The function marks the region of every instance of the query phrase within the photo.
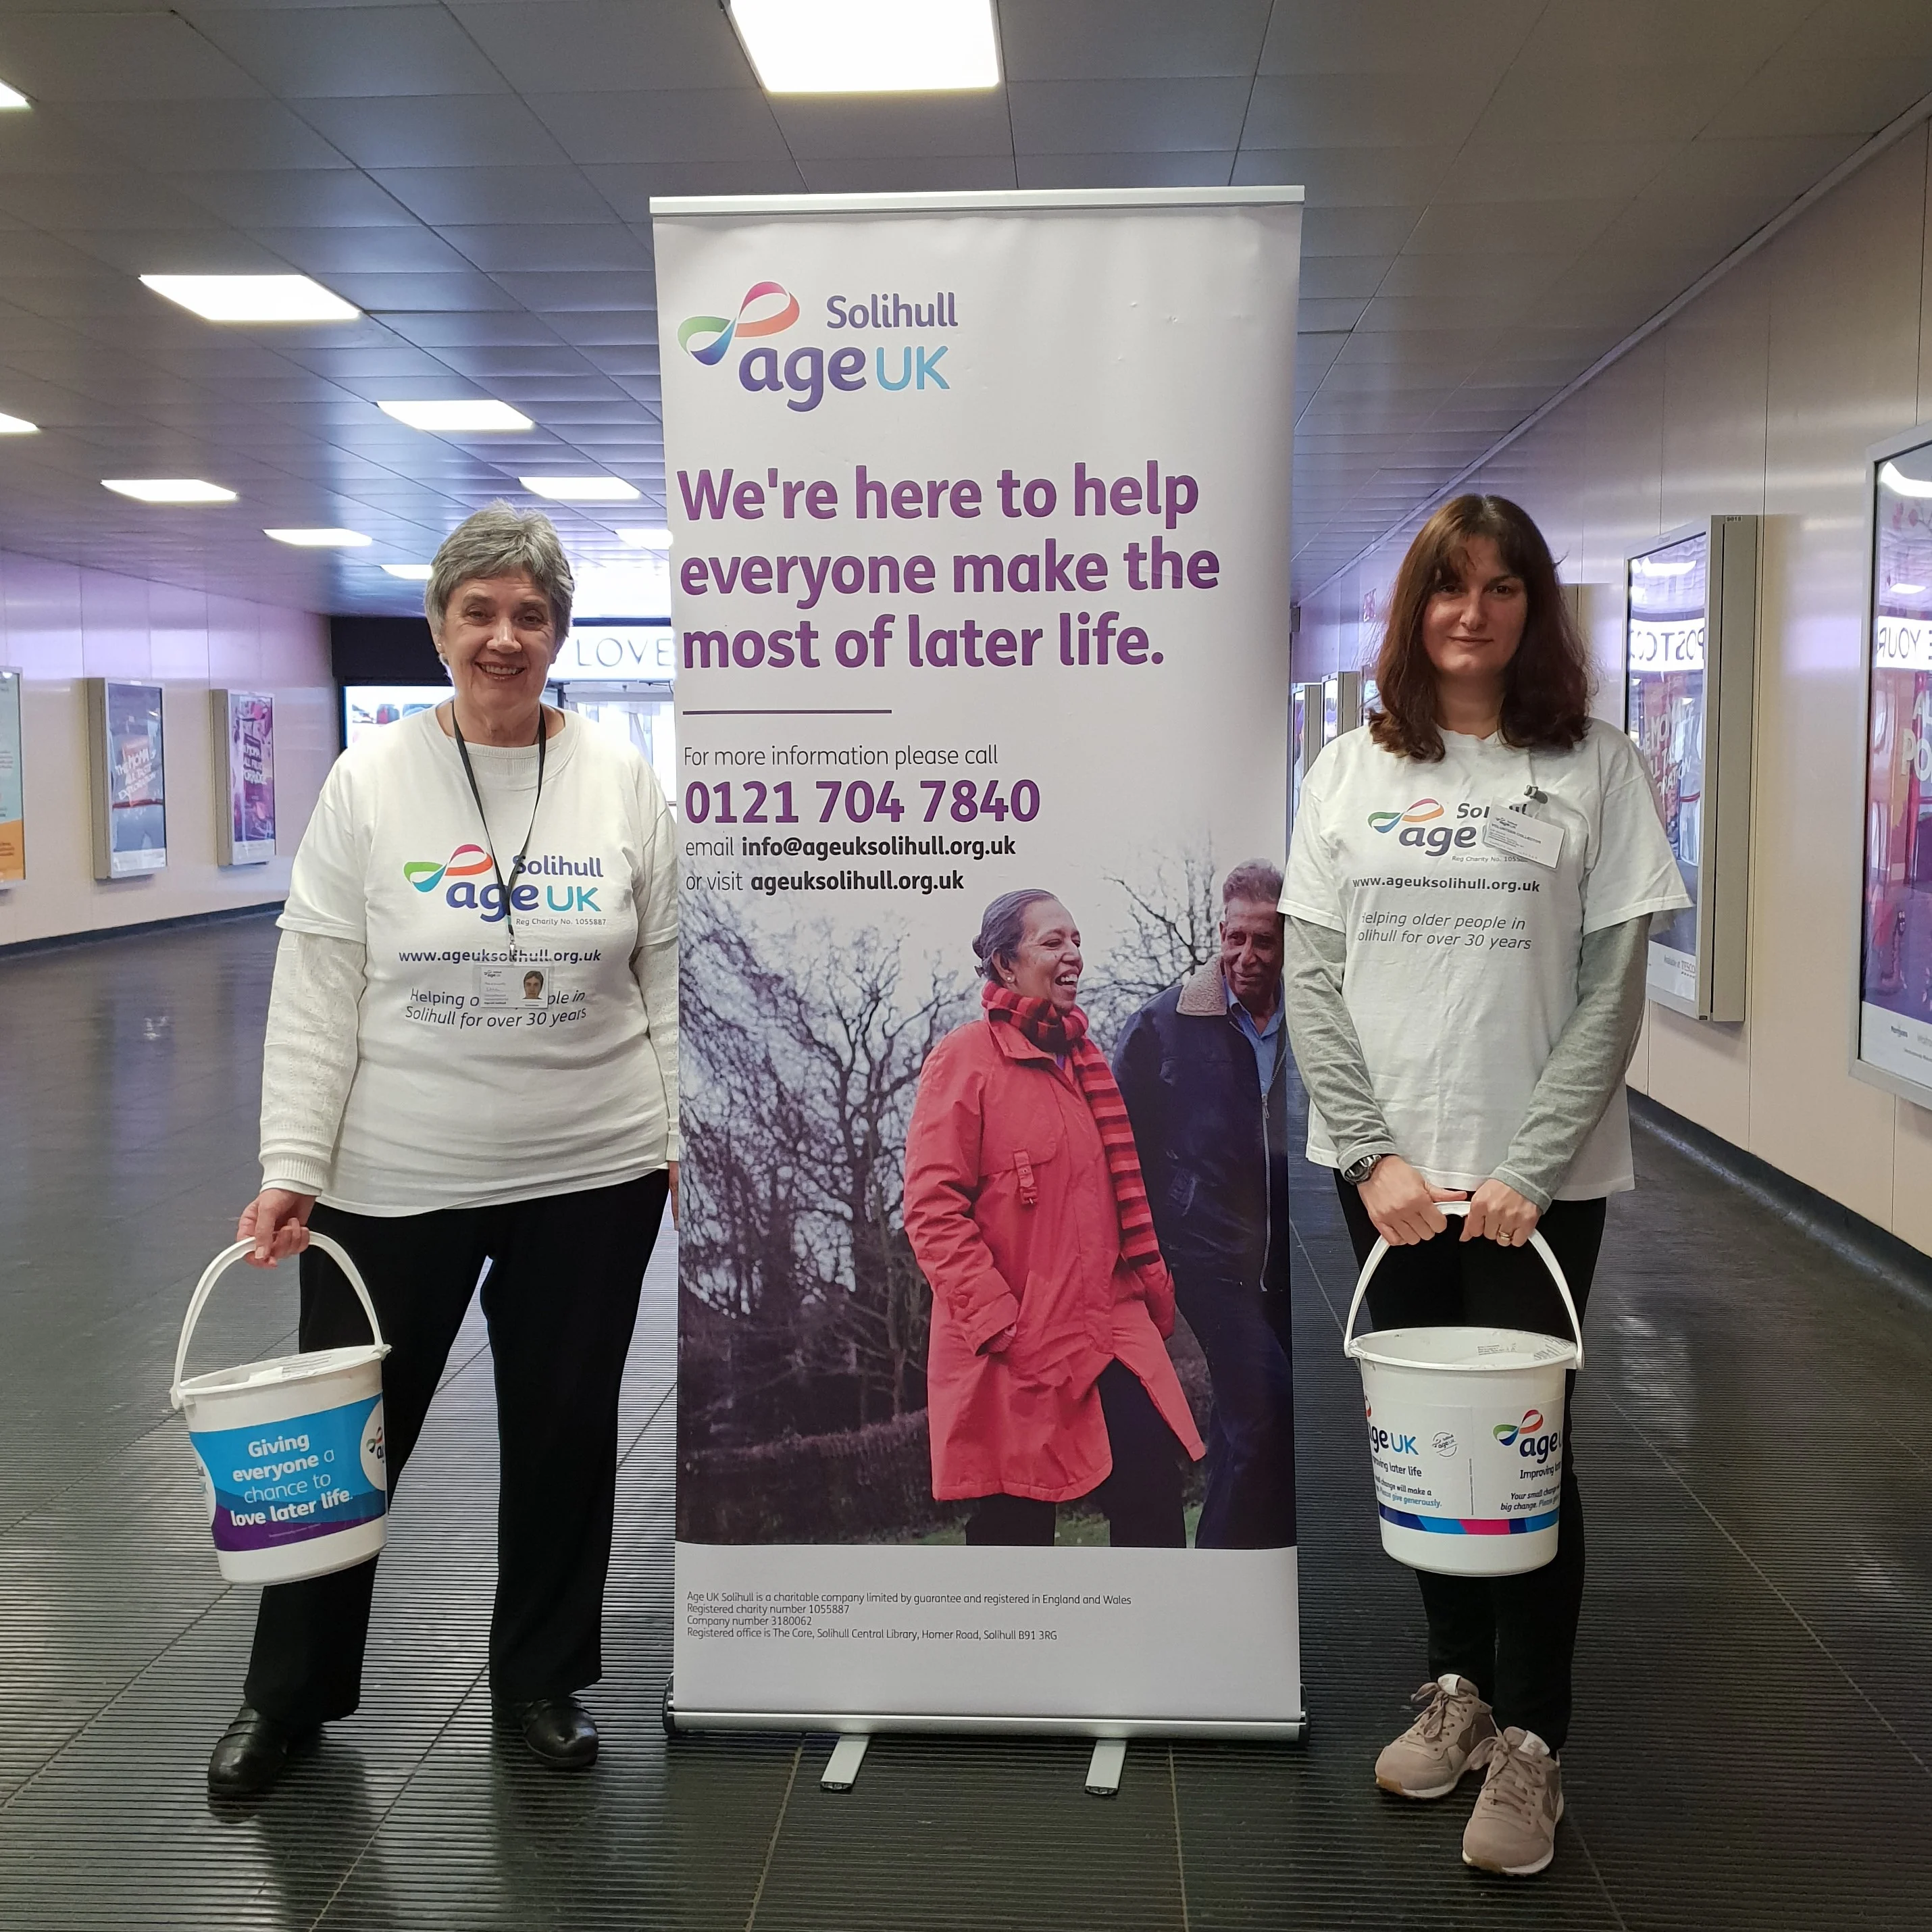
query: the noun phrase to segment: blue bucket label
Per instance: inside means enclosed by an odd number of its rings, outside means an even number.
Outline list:
[[[339,1407],[246,1428],[192,1432],[190,1439],[202,1463],[214,1544],[223,1551],[257,1551],[314,1539],[382,1517],[387,1508],[382,1406],[380,1394]]]

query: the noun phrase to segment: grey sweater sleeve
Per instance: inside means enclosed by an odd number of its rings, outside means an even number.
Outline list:
[[[319,1194],[328,1185],[340,1124],[358,1060],[359,1006],[365,982],[366,949],[359,943],[296,931],[282,933],[272,986],[264,1049],[260,1150],[264,1187],[281,1187],[298,1193]]]
[[[1388,1134],[1355,1030],[1342,996],[1346,933],[1300,918],[1288,918],[1284,987],[1285,1017],[1298,1070],[1335,1148],[1339,1166],[1345,1168],[1365,1156],[1399,1152]]]
[[[1580,960],[1578,1003],[1561,1031],[1533,1091],[1529,1106],[1494,1177],[1544,1210],[1599,1122],[1628,1069],[1642,1020],[1645,999],[1649,916],[1646,914],[1582,938]]]

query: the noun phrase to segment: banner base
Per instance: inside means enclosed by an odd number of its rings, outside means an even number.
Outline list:
[[[664,1708],[667,1729],[670,1732],[746,1731],[837,1733],[843,1741],[855,1736],[905,1734],[1071,1737],[1088,1740],[1168,1739],[1292,1744],[1302,1742],[1306,1730],[1306,1712],[1292,1719],[1246,1720],[1080,1718],[951,1714],[707,1711],[682,1709],[676,1706],[668,1688]]]

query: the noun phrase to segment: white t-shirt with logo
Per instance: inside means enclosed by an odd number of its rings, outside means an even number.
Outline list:
[[[431,710],[370,734],[335,763],[297,854],[281,928],[360,943],[367,950],[355,1068],[324,1202],[350,1211],[385,1216],[482,1205],[613,1185],[655,1170],[676,1156],[676,856],[674,823],[651,767],[634,748],[570,716],[546,744],[540,805],[536,748],[468,747],[488,824],[482,823],[455,745]],[[514,948],[490,850],[507,881],[535,806],[537,816],[513,902]]]
[[[1526,751],[1447,731],[1441,764],[1419,764],[1380,748],[1364,727],[1325,748],[1303,782],[1282,910],[1346,934],[1342,992],[1388,1130],[1400,1153],[1437,1186],[1473,1190],[1501,1165],[1528,1108],[1538,1078],[1577,1000],[1579,956],[1584,935],[1689,904],[1637,750],[1624,734],[1593,721],[1582,742],[1568,752]],[[1556,1195],[1563,1199],[1591,1199],[1634,1186],[1627,1109],[1622,1085]],[[1483,841],[1485,815],[1516,807],[1562,829],[1562,849],[1555,866],[1506,854]],[[1307,1158],[1333,1167],[1338,1156],[1318,1112],[1310,1107]]]

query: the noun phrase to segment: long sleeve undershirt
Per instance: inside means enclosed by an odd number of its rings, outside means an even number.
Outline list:
[[[1558,1036],[1507,1152],[1492,1176],[1545,1210],[1603,1114],[1628,1068],[1643,1013],[1648,915],[1584,936],[1578,964],[1579,1002]],[[1402,1153],[1389,1134],[1342,990],[1347,937],[1341,931],[1291,917],[1284,990],[1286,1016],[1298,1070],[1345,1168],[1366,1156]]]

